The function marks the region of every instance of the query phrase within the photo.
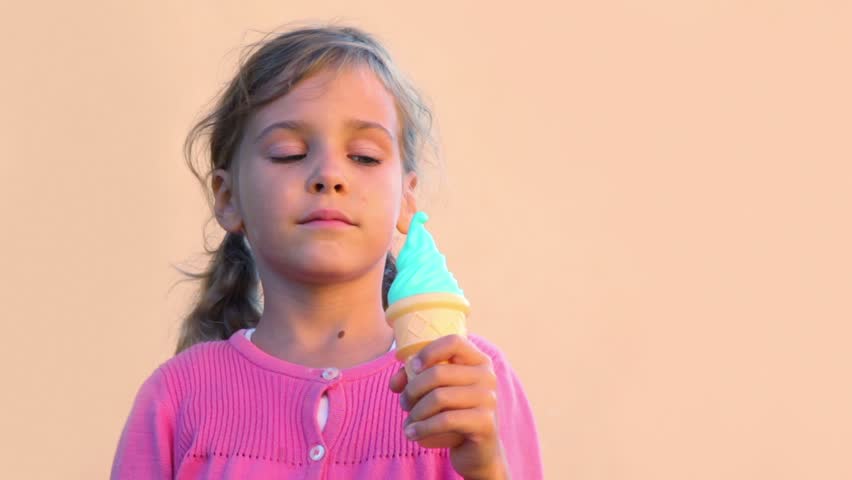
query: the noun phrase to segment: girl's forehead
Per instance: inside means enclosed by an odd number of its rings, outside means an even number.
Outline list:
[[[270,131],[273,125],[282,122],[300,125],[302,130],[318,129],[326,125],[334,127],[350,127],[359,121],[363,124],[377,124],[387,131],[392,140],[396,140],[399,131],[398,116],[395,99],[371,70],[365,67],[352,67],[342,70],[325,70],[300,81],[286,94],[276,99],[253,114],[250,129],[253,135],[258,141]]]
[[[355,118],[369,122],[379,123],[392,132],[398,130],[396,100],[371,69],[364,67],[351,67],[344,69],[326,69],[300,81],[286,94],[274,100],[253,114],[252,129],[258,135],[269,125],[282,120],[291,120],[301,122],[309,125],[329,122],[343,123]]]
[[[259,145],[266,140],[278,137],[273,132],[286,132],[308,135],[322,131],[348,132],[357,131],[376,136],[382,142],[399,143],[401,128],[398,122],[399,114],[395,98],[370,69],[351,67],[347,69],[324,70],[300,81],[290,91],[266,105],[252,115],[247,131],[254,144]]]

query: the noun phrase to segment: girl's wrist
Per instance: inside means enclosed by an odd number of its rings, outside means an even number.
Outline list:
[[[502,458],[500,461],[496,462],[490,470],[490,471],[483,474],[474,476],[465,476],[464,480],[511,480],[508,469],[508,466]]]

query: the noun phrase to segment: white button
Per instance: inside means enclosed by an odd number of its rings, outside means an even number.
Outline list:
[[[315,445],[310,451],[310,458],[315,461],[317,461],[323,458],[325,453],[325,448],[321,445]]]
[[[331,380],[337,378],[339,375],[339,371],[337,368],[329,367],[331,368],[326,368],[322,373],[322,377],[326,380]]]

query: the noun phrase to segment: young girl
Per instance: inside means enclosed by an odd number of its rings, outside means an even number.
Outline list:
[[[541,456],[533,414],[518,378],[497,346],[474,334],[445,336],[431,343],[410,361],[418,373],[410,382],[395,355],[394,333],[385,320],[388,290],[396,272],[390,249],[395,230],[404,235],[416,209],[414,193],[420,149],[430,137],[431,112],[376,39],[354,27],[324,26],[295,29],[260,43],[224,91],[213,111],[190,131],[185,150],[190,166],[205,188],[209,177],[216,220],[227,233],[203,278],[203,290],[197,305],[182,325],[176,355],[160,365],[140,387],[119,440],[112,468],[112,479],[279,479],[302,478],[345,479],[541,479]],[[191,165],[192,144],[208,128],[210,166],[204,179]]]

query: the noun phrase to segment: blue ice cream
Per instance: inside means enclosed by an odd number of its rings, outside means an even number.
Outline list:
[[[428,293],[451,293],[464,296],[456,280],[447,268],[445,256],[439,252],[431,235],[426,229],[424,225],[428,218],[426,212],[418,211],[412,218],[406,239],[397,260],[397,274],[389,289],[388,298],[389,304],[410,296]]]

